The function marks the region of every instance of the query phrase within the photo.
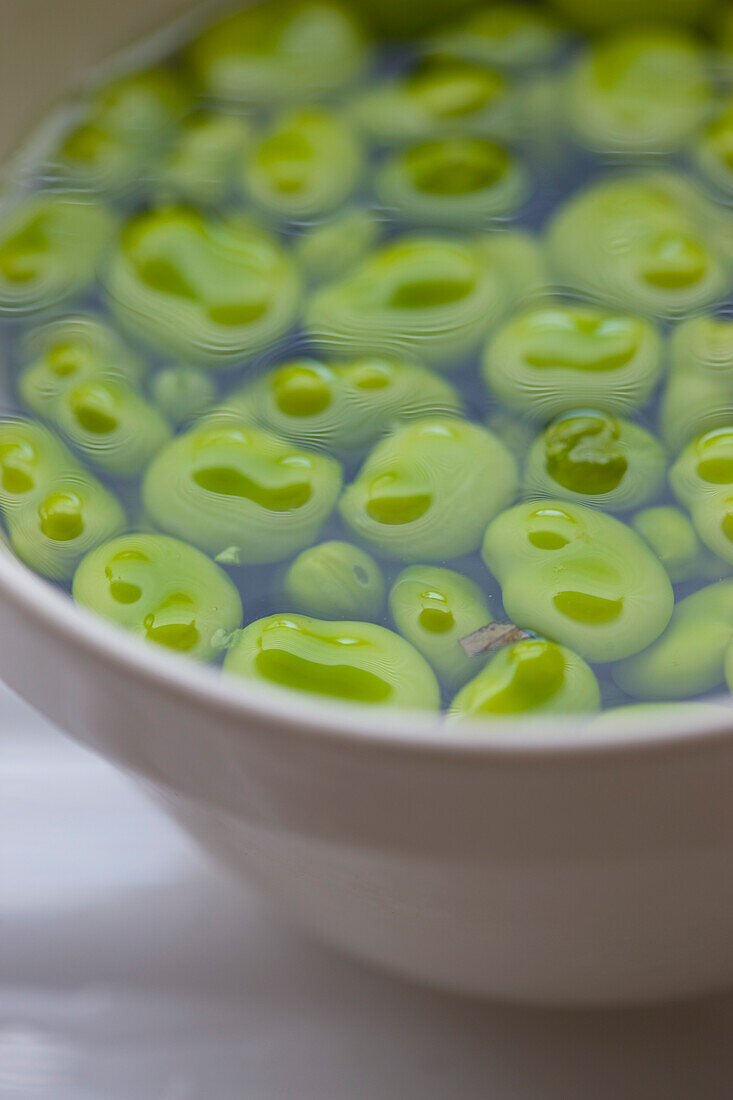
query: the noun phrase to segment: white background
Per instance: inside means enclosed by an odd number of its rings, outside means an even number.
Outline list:
[[[255,896],[212,867],[119,773],[46,726],[0,688],[0,1100],[360,1100],[731,1100],[733,1096],[733,995],[670,1008],[596,1013],[519,1010],[435,994],[372,972],[305,939]]]

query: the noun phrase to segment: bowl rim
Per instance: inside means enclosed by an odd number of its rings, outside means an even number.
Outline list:
[[[683,700],[678,719],[668,712],[640,723],[607,719],[601,735],[591,727],[596,716],[559,715],[498,719],[490,723],[466,721],[450,725],[440,713],[394,708],[369,709],[364,706],[311,698],[303,693],[222,674],[221,670],[151,645],[74,603],[70,596],[24,565],[7,546],[0,545],[0,605],[8,603],[53,636],[56,644],[63,642],[108,667],[120,666],[155,689],[184,696],[213,713],[241,721],[243,735],[253,720],[274,736],[341,745],[356,750],[386,750],[482,759],[535,760],[545,758],[636,752],[672,748],[693,749],[703,742],[725,740],[733,734],[733,707],[729,719],[715,707],[692,722]]]

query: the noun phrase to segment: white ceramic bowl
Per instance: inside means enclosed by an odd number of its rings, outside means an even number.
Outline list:
[[[446,730],[437,720],[311,702],[298,695],[246,685],[149,647],[81,611],[0,548],[0,677],[58,725],[139,777],[211,853],[262,887],[305,924],[330,941],[385,967],[440,986],[517,1000],[552,1003],[615,1003],[676,997],[730,985],[733,979],[733,723],[715,716],[693,729],[683,715],[663,728],[625,726],[593,734],[571,720]],[[35,114],[69,85],[78,68],[182,5],[174,0],[113,5],[91,0],[4,0],[0,14],[0,71],[5,85],[24,93],[0,97],[0,149],[7,148]]]

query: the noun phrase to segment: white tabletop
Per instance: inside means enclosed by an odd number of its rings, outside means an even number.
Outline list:
[[[55,732],[0,688],[0,1098],[6,1100],[360,1100],[728,1100],[733,1096],[733,995],[665,1009],[594,1013],[519,1010],[439,995],[371,972],[306,940],[255,896],[210,866],[178,831],[115,770]]]

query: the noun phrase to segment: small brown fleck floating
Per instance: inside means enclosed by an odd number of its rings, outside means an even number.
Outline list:
[[[512,623],[504,622],[491,622],[460,639],[460,643],[466,654],[470,657],[478,657],[491,651],[535,636],[532,631],[525,630]]]

